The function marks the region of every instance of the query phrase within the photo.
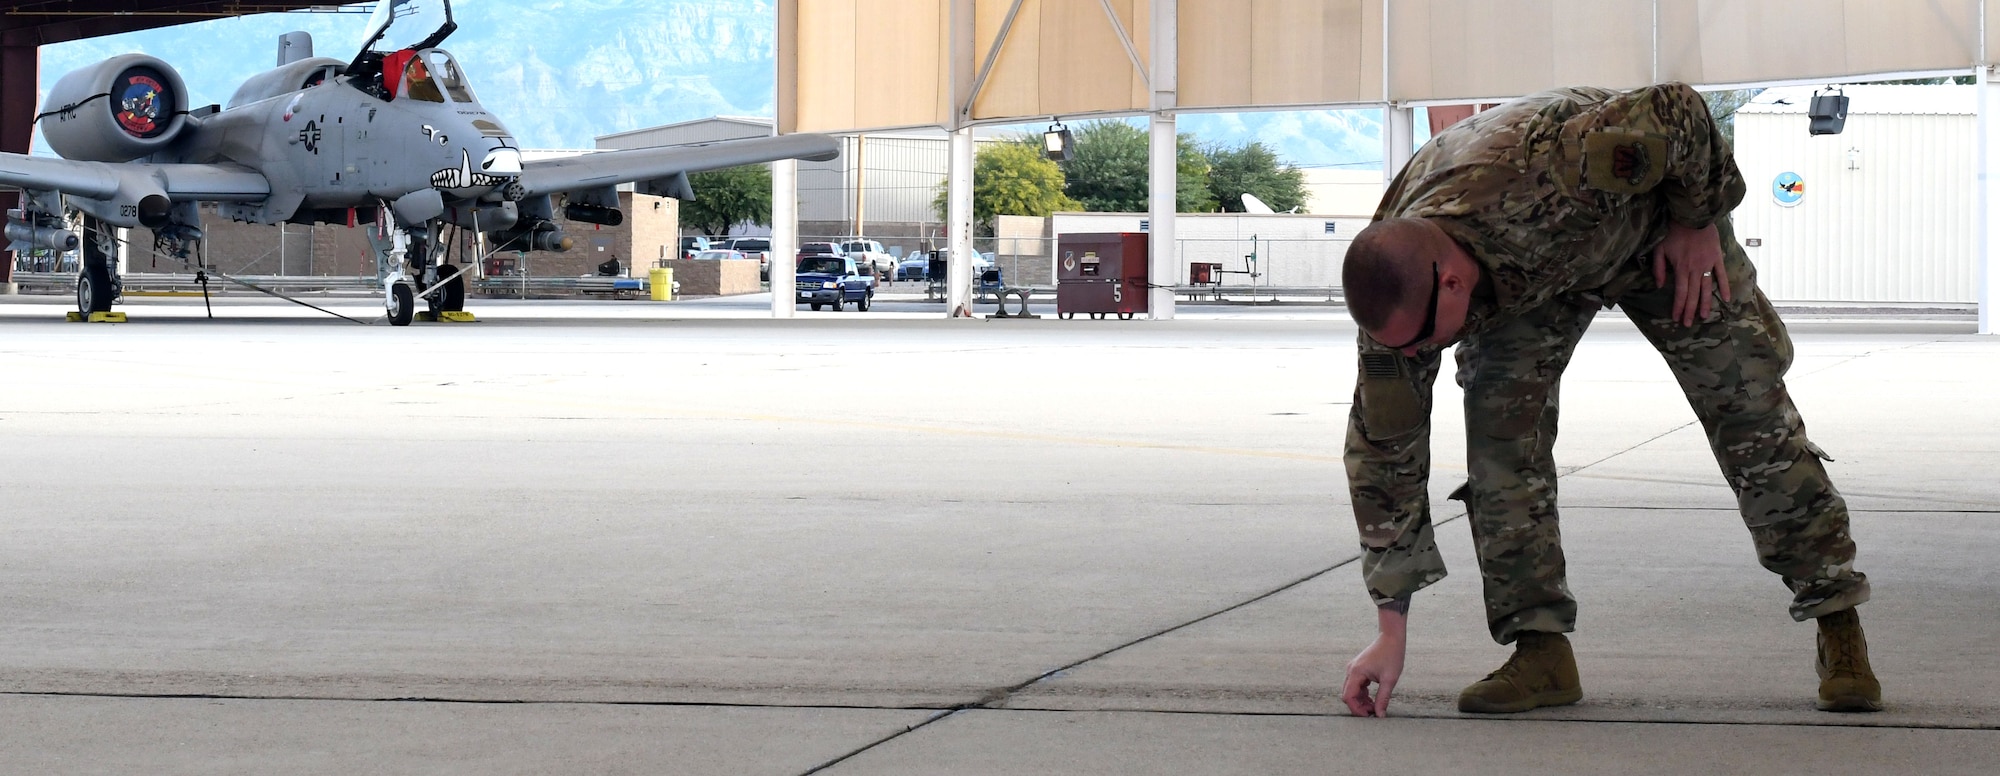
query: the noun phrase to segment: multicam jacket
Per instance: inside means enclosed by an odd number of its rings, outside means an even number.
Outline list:
[[[1389,188],[1375,217],[1431,217],[1479,262],[1491,282],[1492,299],[1470,311],[1460,338],[1563,297],[1579,304],[1611,304],[1625,291],[1650,282],[1650,250],[1664,239],[1669,219],[1689,227],[1706,227],[1735,208],[1745,191],[1729,147],[1699,94],[1685,84],[1671,83],[1624,92],[1592,88],[1562,88],[1507,103],[1440,131],[1410,162]],[[1410,360],[1363,335],[1360,339],[1362,364],[1345,454],[1353,505],[1364,551],[1363,573],[1371,595],[1379,605],[1407,596],[1446,575],[1432,536],[1428,494],[1430,393],[1439,355],[1433,348]]]

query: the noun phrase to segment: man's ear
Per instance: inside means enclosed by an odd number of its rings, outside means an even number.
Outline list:
[[[1440,280],[1442,287],[1455,293],[1468,293],[1478,284],[1478,264],[1469,258],[1460,256],[1457,260],[1446,261],[1441,267]]]
[[[1448,291],[1456,294],[1469,291],[1473,286],[1475,281],[1465,272],[1464,268],[1456,263],[1440,272],[1439,281],[1441,285],[1441,291]]]

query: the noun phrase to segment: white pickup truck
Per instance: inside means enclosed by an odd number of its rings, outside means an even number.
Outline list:
[[[870,266],[883,279],[893,279],[897,263],[895,257],[888,252],[880,242],[874,240],[854,239],[841,242],[844,253],[855,260],[858,265]]]

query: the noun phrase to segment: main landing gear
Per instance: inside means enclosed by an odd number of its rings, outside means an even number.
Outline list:
[[[77,285],[77,312],[69,316],[71,321],[118,322],[125,320],[124,314],[112,312],[113,303],[121,295],[122,283],[117,273],[116,258],[116,238],[110,227],[100,220],[86,215],[83,219],[83,233],[80,246],[79,271]]]
[[[464,311],[466,293],[465,273],[469,267],[449,264],[448,247],[440,241],[442,226],[434,222],[427,224],[421,234],[415,234],[395,224],[387,212],[380,212],[377,225],[388,230],[386,237],[379,237],[376,228],[368,231],[378,262],[378,275],[383,283],[386,318],[392,326],[406,326],[416,321],[474,322],[477,318]],[[419,313],[419,302],[427,309]]]

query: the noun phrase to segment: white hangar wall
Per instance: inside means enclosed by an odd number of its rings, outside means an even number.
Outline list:
[[[1747,195],[1735,214],[1736,234],[1759,269],[1759,284],[1774,301],[1972,303],[1977,301],[1975,235],[1976,86],[1932,86],[1849,86],[1850,114],[1842,134],[1809,136],[1805,109],[1813,90],[1801,88],[1768,89],[1735,116],[1736,157],[1746,179]],[[1795,205],[1782,205],[1773,190],[1779,175],[1792,172],[1805,186]]]

